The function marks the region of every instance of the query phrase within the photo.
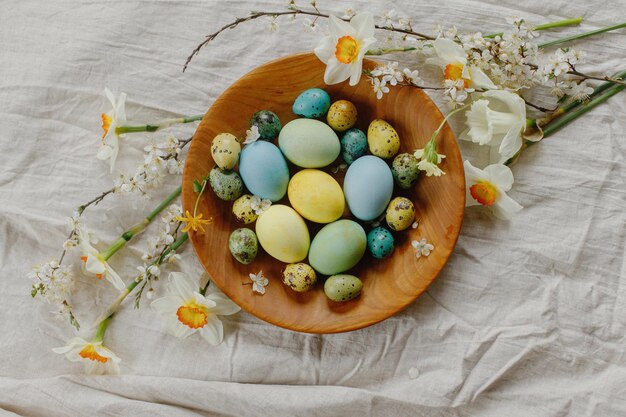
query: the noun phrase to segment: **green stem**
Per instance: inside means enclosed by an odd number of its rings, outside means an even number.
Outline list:
[[[200,191],[196,199],[194,207],[193,216],[195,218],[197,213],[197,209],[200,201],[201,196],[202,196],[208,182],[208,179],[205,178],[203,181],[201,190]]]
[[[205,294],[206,296],[206,292],[212,280],[208,279],[206,285],[202,288],[200,290],[200,294],[204,296]]]
[[[102,342],[103,339],[107,328],[110,322],[110,317],[105,318],[107,319],[102,320],[99,324],[94,337],[92,340],[92,343]]]
[[[121,135],[119,134],[142,132],[154,132],[166,128],[175,124],[186,123],[202,120],[205,114],[200,114],[202,115],[197,115],[188,117],[184,117],[171,119],[167,119],[160,122],[154,124],[150,124],[130,126],[116,126],[116,134]]]
[[[441,123],[438,128],[432,135],[430,141],[434,142],[436,138],[439,134],[450,117],[459,112],[465,109],[471,105],[471,102],[470,104],[466,104],[454,110],[449,113],[448,114]]]
[[[126,231],[103,252],[100,253],[100,256],[105,262],[118,251],[125,246],[125,244],[138,234],[142,232],[161,211],[170,204],[176,198],[181,194],[181,186],[179,186],[156,207],[153,211],[148,214],[144,220],[136,224]]]
[[[576,25],[580,24],[583,20],[583,17],[578,17],[556,21],[536,26],[532,29],[535,31],[538,31],[567,26]],[[493,38],[497,36],[503,36],[503,32],[498,32],[500,33],[496,33],[484,36],[484,38]]]
[[[401,48],[383,48],[371,50],[368,50],[365,55],[374,56],[378,56],[383,55],[388,53],[399,52],[406,52],[415,50],[418,48],[412,47],[405,47]]]
[[[612,26],[578,34],[562,38],[557,39],[543,43],[538,45],[540,48],[544,48],[574,40],[580,39],[614,30],[626,27],[626,22],[618,24]]]

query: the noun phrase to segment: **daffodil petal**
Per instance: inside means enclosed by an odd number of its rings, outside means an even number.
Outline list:
[[[223,325],[221,321],[216,317],[212,317],[208,322],[200,331],[201,336],[210,344],[215,346],[220,344],[223,340]]]
[[[447,64],[452,63],[460,63],[465,65],[467,61],[466,54],[461,45],[449,39],[443,38],[437,38],[433,43],[433,47],[437,55],[441,60]]]
[[[498,150],[500,157],[497,163],[503,163],[512,157],[521,149],[523,141],[522,138],[522,123],[514,124],[504,137],[501,142]]]
[[[331,14],[330,19],[330,23],[329,27],[331,35],[332,35],[336,38],[346,35],[350,36],[354,38],[357,36],[357,32],[353,26],[349,23],[342,20]]]
[[[112,283],[115,288],[122,292],[126,289],[126,285],[125,284],[121,278],[113,269],[108,263],[104,263],[104,266],[107,272],[106,277],[108,281]]]
[[[329,85],[336,84],[344,81],[351,77],[351,65],[347,64],[343,64],[337,61],[337,60],[333,55],[328,61],[324,75],[324,82]]]
[[[470,79],[470,86],[475,88],[488,89],[496,89],[497,87],[489,78],[484,72],[483,70],[475,66],[467,66],[468,68]]]
[[[206,298],[215,302],[215,307],[212,308],[211,311],[218,315],[231,315],[237,313],[242,309],[239,306],[223,294],[221,293],[215,292],[210,294]]]
[[[522,206],[511,198],[506,193],[502,192],[499,197],[496,201],[491,207],[492,211],[496,217],[501,219],[508,220],[514,216],[517,213],[523,209],[523,206]]]
[[[374,28],[375,30],[373,15],[368,12],[364,12],[356,15],[351,19],[350,23],[356,30],[356,36],[361,39],[370,38],[374,36]]]
[[[184,299],[176,295],[169,295],[152,301],[150,305],[152,309],[156,311],[167,315],[171,314],[175,314],[179,307],[184,303]]]
[[[194,294],[197,290],[197,284],[193,281],[191,277],[184,273],[180,272],[171,272],[168,279],[176,293],[184,299],[187,300],[194,298]]]

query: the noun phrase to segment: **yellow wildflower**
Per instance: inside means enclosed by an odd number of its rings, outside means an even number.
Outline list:
[[[201,232],[204,232],[204,226],[212,223],[214,219],[210,218],[206,219],[202,219],[203,215],[202,213],[192,216],[190,212],[186,209],[185,216],[177,216],[176,220],[182,221],[186,223],[186,227],[181,232],[187,232],[191,229],[194,231],[198,231],[199,228]]]

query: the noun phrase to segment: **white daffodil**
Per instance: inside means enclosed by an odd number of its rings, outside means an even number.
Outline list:
[[[487,77],[483,70],[475,66],[467,64],[467,56],[462,46],[450,39],[438,38],[432,43],[435,56],[427,59],[425,63],[439,66],[444,71],[444,79],[454,81],[462,79],[466,88],[483,89],[494,89],[498,87]]]
[[[105,94],[112,106],[112,114],[108,115],[102,112],[102,127],[104,131],[102,139],[102,144],[97,154],[97,158],[101,160],[110,160],[110,172],[113,172],[116,160],[119,150],[119,139],[123,134],[117,134],[117,127],[126,124],[125,102],[127,96],[125,93],[121,93],[117,101],[111,91],[105,87]]]
[[[522,134],[526,128],[526,108],[524,100],[518,95],[504,90],[494,90],[483,93],[481,98],[474,102],[466,113],[466,122],[468,129],[461,133],[459,138],[483,145],[491,145],[491,163],[504,163],[519,151],[523,143]]]
[[[334,16],[330,16],[329,35],[323,38],[318,46],[314,51],[318,58],[327,65],[324,76],[325,84],[337,84],[350,78],[349,84],[353,86],[359,82],[362,72],[362,64],[363,58],[368,49],[376,40],[374,36],[375,24],[371,13],[365,12],[355,15],[348,23]]]
[[[265,294],[265,287],[269,284],[269,280],[264,276],[262,271],[258,271],[260,272],[256,274],[250,273],[249,276],[253,283],[252,284],[252,290],[261,294]]]
[[[81,338],[75,337],[70,340],[66,346],[52,349],[54,353],[63,354],[69,361],[76,362],[83,361],[86,374],[105,375],[116,375],[120,374],[119,363],[121,360],[114,352],[102,345],[102,342],[88,342]]]
[[[464,163],[467,190],[466,202],[466,206],[481,205],[489,207],[495,216],[502,219],[509,219],[515,214],[524,208],[505,193],[511,189],[514,179],[510,168],[502,164],[495,164],[487,166],[484,170],[479,169],[473,166],[467,159]]]
[[[114,285],[114,287],[121,291],[124,291],[126,286],[120,277],[103,258],[99,251],[90,244],[89,239],[89,235],[87,231],[83,226],[78,231],[78,245],[82,253],[81,258],[84,272],[95,275],[99,279],[105,278]]]
[[[272,204],[271,200],[265,199],[261,199],[261,197],[254,195],[251,199],[250,204],[252,209],[254,210],[255,214],[260,215],[264,212],[269,209]]]
[[[223,325],[218,316],[231,315],[240,311],[240,307],[220,292],[216,291],[206,295],[200,294],[197,281],[184,273],[174,272],[168,276],[167,295],[152,302],[151,307],[163,315],[168,331],[173,335],[179,338],[185,338],[197,332],[211,345],[219,345],[223,339]]]

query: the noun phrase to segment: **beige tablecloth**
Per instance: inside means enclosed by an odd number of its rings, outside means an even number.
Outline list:
[[[0,149],[0,407],[9,415],[40,416],[128,415],[133,416],[293,416],[318,415],[401,416],[626,416],[626,121],[626,95],[618,96],[523,155],[513,169],[516,181],[511,195],[526,208],[510,222],[499,221],[480,208],[468,209],[459,242],[446,268],[429,290],[405,311],[375,326],[350,333],[324,336],[295,333],[269,325],[244,312],[225,319],[225,343],[213,348],[197,336],[180,341],[164,332],[160,318],[148,308],[124,307],[108,329],[107,343],[121,358],[122,377],[83,376],[82,366],[51,352],[74,334],[66,323],[53,320],[45,307],[32,302],[27,274],[33,264],[57,257],[66,234],[64,218],[78,205],[113,185],[106,164],[94,159],[100,138],[99,114],[106,109],[102,88],[128,92],[128,117],[145,121],[204,112],[226,87],[251,69],[271,59],[313,48],[320,37],[284,19],[277,34],[266,31],[267,21],[246,24],[224,34],[200,54],[186,73],[180,71],[186,56],[206,34],[251,10],[283,9],[288,1],[24,1],[4,1],[0,7]],[[392,2],[338,1],[318,2],[322,9],[341,15],[347,7],[378,12],[392,8],[414,19],[414,26],[427,33],[438,23],[487,32],[502,30],[505,16],[520,15],[535,23],[582,15],[586,31],[626,20],[623,4],[598,0],[581,1],[447,0],[438,2],[400,0]],[[180,177],[171,177],[152,201],[112,196],[84,217],[103,242],[111,242],[122,229],[138,219],[175,186]],[[588,53],[588,69],[609,74],[626,66],[626,31],[579,43]],[[80,276],[73,303],[80,320],[87,325],[115,296],[115,289]],[[126,277],[131,277],[146,240],[137,239],[125,256],[116,257],[112,264]],[[145,135],[124,142],[120,168],[137,165],[146,142]],[[198,275],[201,269],[188,247],[183,257],[183,270]],[[480,164],[481,151],[465,145],[462,150]],[[191,133],[193,126],[174,130],[182,137]]]

